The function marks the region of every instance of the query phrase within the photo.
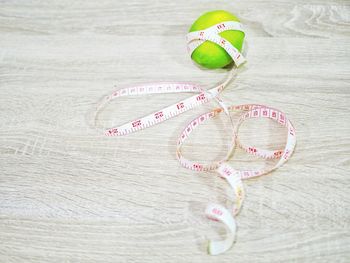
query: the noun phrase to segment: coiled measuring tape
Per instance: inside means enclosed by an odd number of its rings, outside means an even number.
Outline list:
[[[168,107],[122,125],[101,130],[107,136],[123,136],[156,125],[207,102],[215,99],[221,107],[197,117],[186,126],[178,139],[176,149],[176,156],[182,166],[189,169],[200,172],[205,171],[216,171],[220,177],[224,178],[233,190],[235,197],[233,208],[229,210],[220,204],[209,204],[204,212],[208,218],[222,222],[227,228],[226,239],[209,241],[208,254],[217,255],[226,251],[231,247],[235,240],[236,234],[236,225],[235,218],[241,209],[244,198],[244,190],[242,180],[259,176],[271,172],[285,163],[292,156],[296,143],[296,137],[295,130],[291,122],[282,111],[264,105],[250,104],[227,107],[218,95],[223,91],[235,74],[233,69],[224,81],[216,87],[206,90],[195,84],[174,82],[147,84],[120,89],[105,97],[97,107],[94,117],[95,127],[98,114],[110,101],[125,96],[137,96],[147,94],[186,93],[196,93],[196,94]],[[191,161],[185,158],[181,151],[182,146],[193,130],[206,121],[215,117],[223,112],[229,117],[232,129],[232,140],[226,156],[222,159],[209,164],[204,164]],[[238,137],[238,131],[240,126],[246,119],[263,118],[270,119],[285,127],[287,132],[287,139],[284,149],[274,150],[268,150],[242,144]],[[227,21],[213,26],[205,30],[187,33],[188,49],[190,55],[199,46],[206,41],[211,41],[223,47],[232,58],[237,68],[246,61],[242,54],[229,42],[218,34],[227,30],[238,30],[244,32],[241,24],[234,21]],[[278,161],[272,168],[263,170],[235,170],[227,162],[237,146],[249,154],[266,159],[278,159]],[[238,110],[243,112],[238,121],[234,124],[229,113]]]

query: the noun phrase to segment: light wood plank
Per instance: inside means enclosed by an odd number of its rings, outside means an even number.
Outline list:
[[[350,104],[350,6],[348,1],[295,0],[205,1],[146,1],[31,1],[0,1],[0,262],[291,262],[348,262],[350,258],[349,166],[350,130],[348,109]],[[181,168],[174,154],[176,140],[183,127],[198,114],[217,106],[215,102],[186,113],[161,125],[123,138],[106,138],[98,134],[89,123],[89,114],[100,97],[117,88],[137,83],[169,80],[198,82],[209,88],[226,76],[227,70],[201,70],[192,63],[186,52],[184,37],[191,23],[203,12],[211,9],[227,9],[238,15],[246,26],[248,39],[248,63],[221,97],[230,104],[259,103],[279,108],[286,112],[296,126],[298,142],[295,154],[286,165],[269,175],[245,182],[247,197],[242,214],[237,218],[239,226],[238,239],[232,250],[218,257],[207,256],[205,249],[206,237],[217,237],[222,229],[202,216],[205,205],[210,201],[226,202],[227,185],[212,173],[196,173]],[[190,157],[208,161],[224,155],[230,136],[224,116],[198,129],[183,151]],[[184,94],[119,99],[100,115],[103,123],[122,123],[185,98]],[[251,122],[242,127],[242,139],[269,147],[283,144],[283,131],[267,122]],[[263,166],[270,164],[238,153],[230,163],[235,167]]]

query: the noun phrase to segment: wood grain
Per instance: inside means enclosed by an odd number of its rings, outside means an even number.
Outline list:
[[[350,126],[349,108],[350,104],[350,5],[348,1],[336,0],[327,1],[275,0],[224,1],[212,0],[144,1],[139,0],[61,1],[1,1],[0,8],[0,262],[350,262],[350,214],[349,210]],[[222,97],[231,104],[260,103],[283,109],[296,125],[298,142],[295,154],[286,165],[269,175],[245,182],[247,197],[242,213],[238,218],[239,229],[237,242],[232,250],[218,257],[207,256],[205,249],[205,239],[221,235],[221,226],[207,221],[202,212],[209,201],[225,202],[227,186],[213,174],[191,172],[181,168],[174,154],[176,138],[186,123],[199,113],[217,106],[213,103],[184,114],[163,124],[123,138],[106,138],[98,134],[89,123],[89,115],[97,100],[113,89],[137,83],[170,80],[198,82],[209,88],[226,76],[226,70],[201,70],[192,63],[185,50],[185,35],[190,25],[202,12],[215,9],[226,9],[238,15],[246,25],[248,40],[248,63]],[[224,118],[219,118],[198,130],[183,150],[191,157],[208,161],[224,154],[229,137]],[[103,123],[121,123],[187,97],[180,94],[121,99],[110,105],[100,118]],[[245,140],[269,147],[284,143],[281,130],[269,123],[251,122],[242,127]],[[235,167],[265,166],[269,164],[237,152],[230,163]]]

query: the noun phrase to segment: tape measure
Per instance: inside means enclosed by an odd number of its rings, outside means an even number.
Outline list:
[[[292,156],[296,143],[296,136],[295,129],[290,121],[282,111],[267,106],[254,104],[227,106],[219,96],[237,72],[233,68],[222,83],[208,90],[203,89],[200,85],[191,83],[177,82],[146,84],[120,89],[107,96],[98,104],[94,116],[95,127],[98,114],[110,101],[125,96],[138,96],[148,94],[187,93],[196,93],[186,99],[143,117],[129,122],[117,127],[113,127],[106,129],[101,129],[101,133],[107,136],[124,136],[163,122],[178,115],[212,100],[216,100],[220,107],[197,117],[186,126],[178,138],[176,146],[176,156],[182,166],[189,169],[200,172],[207,171],[214,171],[228,183],[235,195],[235,200],[233,206],[230,210],[219,204],[209,204],[204,212],[209,219],[222,222],[227,227],[227,234],[225,240],[209,240],[208,253],[212,255],[218,255],[228,250],[235,241],[237,229],[235,219],[241,209],[244,198],[244,190],[242,180],[263,175],[276,169],[285,163]],[[225,157],[209,164],[194,162],[185,158],[181,151],[182,146],[193,130],[203,123],[224,112],[229,118],[232,130],[232,140],[228,151]],[[272,151],[242,144],[239,139],[238,134],[239,128],[246,119],[264,118],[272,120],[286,128],[287,140],[284,148]],[[205,41],[211,41],[223,47],[232,58],[237,67],[246,62],[245,58],[231,43],[220,37],[219,33],[228,30],[238,30],[244,32],[241,23],[233,21],[227,21],[213,26],[205,30],[187,33],[188,50],[190,54]],[[266,159],[279,159],[273,168],[262,170],[235,170],[227,162],[237,146],[248,153]],[[229,114],[233,111],[242,111],[238,121],[234,123]]]

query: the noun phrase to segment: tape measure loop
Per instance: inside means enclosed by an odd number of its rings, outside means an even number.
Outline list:
[[[208,218],[212,220],[218,221],[224,224],[227,229],[226,239],[222,240],[210,240],[208,246],[208,253],[211,255],[217,255],[223,253],[232,247],[232,245],[236,237],[236,222],[234,218],[228,210],[224,207],[218,204],[209,204],[206,208],[205,213]]]

